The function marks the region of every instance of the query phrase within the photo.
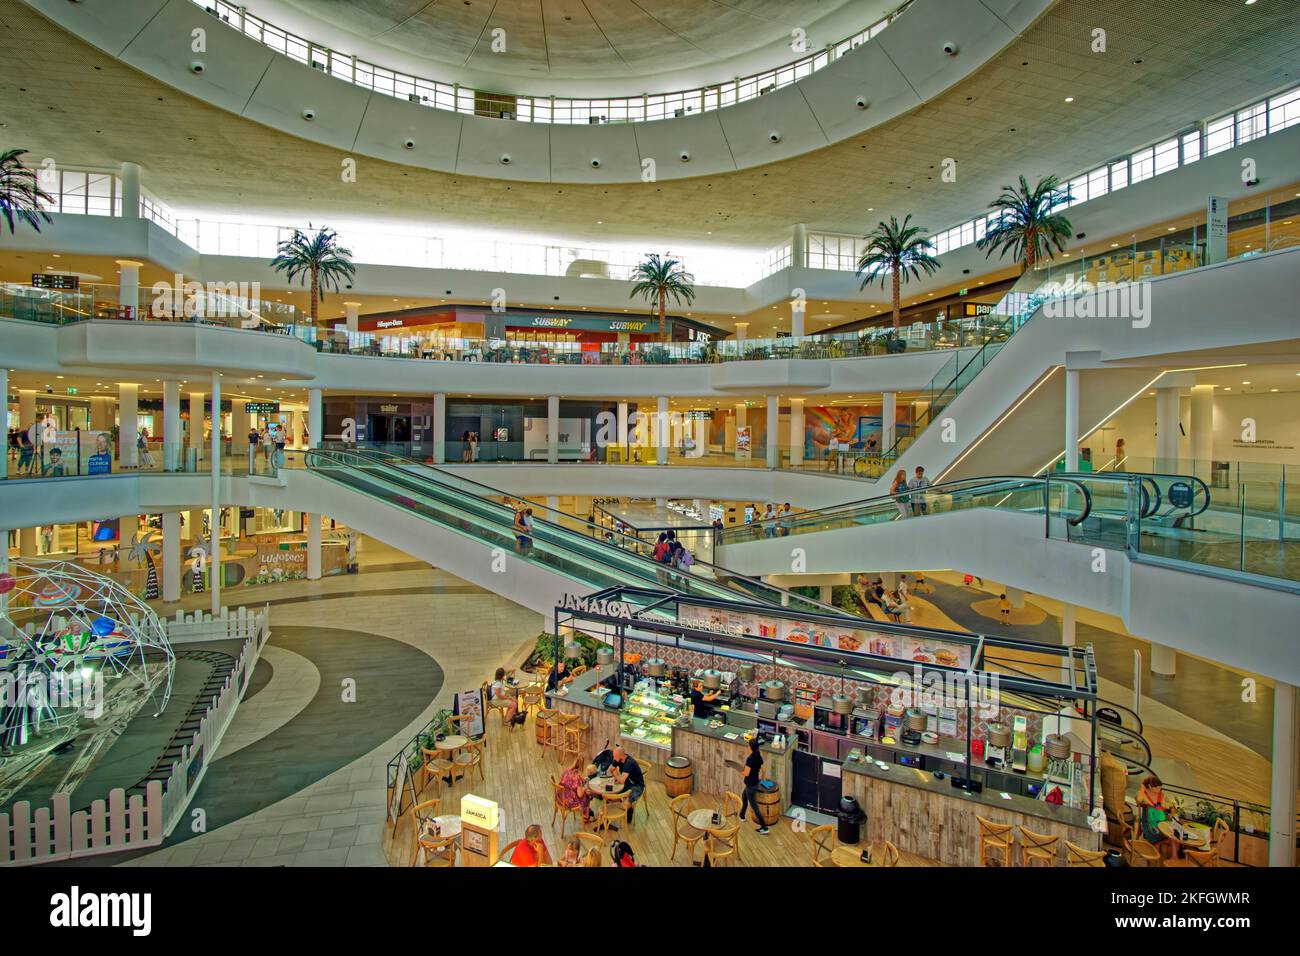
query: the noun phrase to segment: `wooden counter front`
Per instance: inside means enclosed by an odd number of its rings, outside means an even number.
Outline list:
[[[977,816],[994,823],[1023,827],[1036,833],[1059,837],[1057,862],[1064,864],[1066,840],[1088,850],[1100,849],[1100,836],[1079,820],[1080,812],[1061,807],[1058,820],[1049,811],[1055,809],[1042,804],[1029,814],[1021,804],[1027,797],[1004,802],[997,793],[969,794],[951,786],[949,779],[936,783],[928,772],[894,766],[887,773],[900,775],[898,780],[884,779],[881,774],[860,772],[846,765],[842,777],[842,794],[854,796],[868,817],[864,841],[878,847],[888,840],[900,850],[956,866],[979,866],[980,829]],[[1019,844],[1019,834],[1014,828],[1011,834],[1014,844]],[[1013,847],[1012,862],[1018,860],[1019,848]],[[915,783],[904,781],[905,775],[915,775]]]
[[[720,734],[692,727],[674,727],[672,755],[690,758],[693,774],[693,792],[719,796],[728,790],[739,795],[743,789],[743,766],[749,754],[749,745],[744,739],[728,740]],[[792,785],[792,759],[790,750],[776,751],[765,745],[760,749],[763,757],[762,778],[773,780],[779,788],[782,812],[789,808]],[[738,766],[726,766],[729,760]]]

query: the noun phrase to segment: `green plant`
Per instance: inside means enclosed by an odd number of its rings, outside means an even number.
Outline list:
[[[37,174],[25,166],[20,158],[28,152],[23,149],[11,149],[0,154],[0,216],[7,225],[11,234],[15,232],[15,222],[26,223],[39,233],[41,220],[47,223],[52,222],[52,217],[42,208],[42,204],[52,204],[55,199],[40,187]]]
[[[662,258],[657,254],[650,254],[633,270],[631,278],[636,281],[630,293],[629,298],[641,297],[656,306],[659,323],[660,342],[669,341],[669,325],[666,315],[667,300],[671,297],[677,305],[693,303],[695,295],[693,275],[685,270],[679,260],[666,257]]]
[[[555,653],[556,639],[554,634],[543,632],[538,637],[533,651],[530,655],[527,663],[534,666],[538,665],[553,666]],[[589,667],[596,663],[596,653],[599,648],[607,645],[586,635],[580,633],[570,638],[561,638],[561,647],[570,639],[574,640],[582,647],[582,657],[577,661],[568,661],[570,666],[584,664]]]
[[[1067,189],[1061,189],[1058,178],[1052,175],[1041,180],[1031,189],[1023,174],[1016,186],[1004,185],[1002,194],[989,205],[998,214],[995,222],[976,243],[977,248],[985,251],[987,259],[996,249],[1002,257],[1010,250],[1021,265],[1022,273],[1031,271],[1040,258],[1053,259],[1052,250],[1062,251],[1073,230],[1068,218],[1054,210],[1074,199]]]
[[[910,213],[901,224],[892,216],[888,223],[881,221],[865,238],[867,245],[858,261],[857,273],[862,277],[860,289],[878,281],[883,288],[888,277],[891,286],[892,324],[894,328],[900,327],[900,283],[910,277],[919,279],[922,272],[932,276],[941,266],[933,254],[934,247],[922,228],[910,225]]]
[[[279,243],[276,256],[270,264],[274,271],[284,272],[290,283],[301,277],[310,279],[310,314],[313,325],[317,322],[319,300],[324,297],[324,289],[337,290],[344,280],[351,280],[355,274],[350,250],[339,246],[337,232],[323,227],[309,235],[295,228],[290,238]]]

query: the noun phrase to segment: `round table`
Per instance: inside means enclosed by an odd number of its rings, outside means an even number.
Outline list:
[[[838,846],[833,849],[831,856],[834,865],[842,867],[869,867],[876,866],[878,857],[872,847],[872,862],[864,862],[861,858],[861,854],[866,847],[860,846]]]
[[[612,776],[608,777],[595,776],[587,780],[586,785],[587,789],[594,795],[598,797],[604,796],[605,794],[618,792],[623,787]]]
[[[460,749],[466,745],[469,741],[467,737],[459,735],[449,735],[440,740],[435,742],[435,748],[441,751],[453,752]]]
[[[1207,827],[1194,827],[1184,824],[1185,837],[1190,837],[1194,834],[1203,835],[1203,839],[1196,839],[1186,838],[1180,840],[1174,833],[1172,821],[1167,819],[1159,822],[1157,828],[1161,834],[1170,840],[1179,856],[1183,848],[1190,848],[1196,850],[1204,850],[1209,848],[1212,831]]]
[[[449,815],[441,815],[433,818],[438,826],[438,832],[440,837],[458,837],[462,830],[462,821],[459,815],[447,814]]]
[[[716,834],[728,828],[728,821],[725,816],[721,817],[721,822],[715,824],[713,815],[716,811],[709,808],[703,808],[691,812],[688,816],[688,823],[697,829]]]

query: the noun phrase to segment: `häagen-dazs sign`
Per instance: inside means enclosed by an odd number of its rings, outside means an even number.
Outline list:
[[[630,619],[632,615],[630,606],[625,602],[601,599],[567,593],[562,596],[559,607],[566,609],[617,618]]]

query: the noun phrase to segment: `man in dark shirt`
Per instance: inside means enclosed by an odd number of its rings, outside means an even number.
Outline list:
[[[703,691],[701,682],[696,681],[692,683],[690,695],[693,716],[697,718],[706,719],[712,714],[713,710],[711,703],[718,698],[720,692],[716,690],[706,695]]]
[[[614,779],[622,786],[622,792],[628,792],[628,805],[626,819],[629,825],[632,820],[635,802],[645,794],[645,781],[642,769],[634,758],[627,753],[619,743],[613,749],[613,760],[612,767]]]
[[[566,665],[564,661],[560,660],[550,673],[547,682],[547,688],[548,692],[553,692],[557,691],[560,684],[568,683],[573,678],[566,673]]]
[[[745,774],[743,780],[744,786],[739,819],[744,822],[746,810],[752,807],[755,819],[758,823],[757,832],[761,834],[770,833],[769,829],[762,820],[756,800],[759,784],[761,780],[761,771],[764,761],[760,751],[760,746],[757,738],[752,738],[750,742],[750,753],[745,762]]]

